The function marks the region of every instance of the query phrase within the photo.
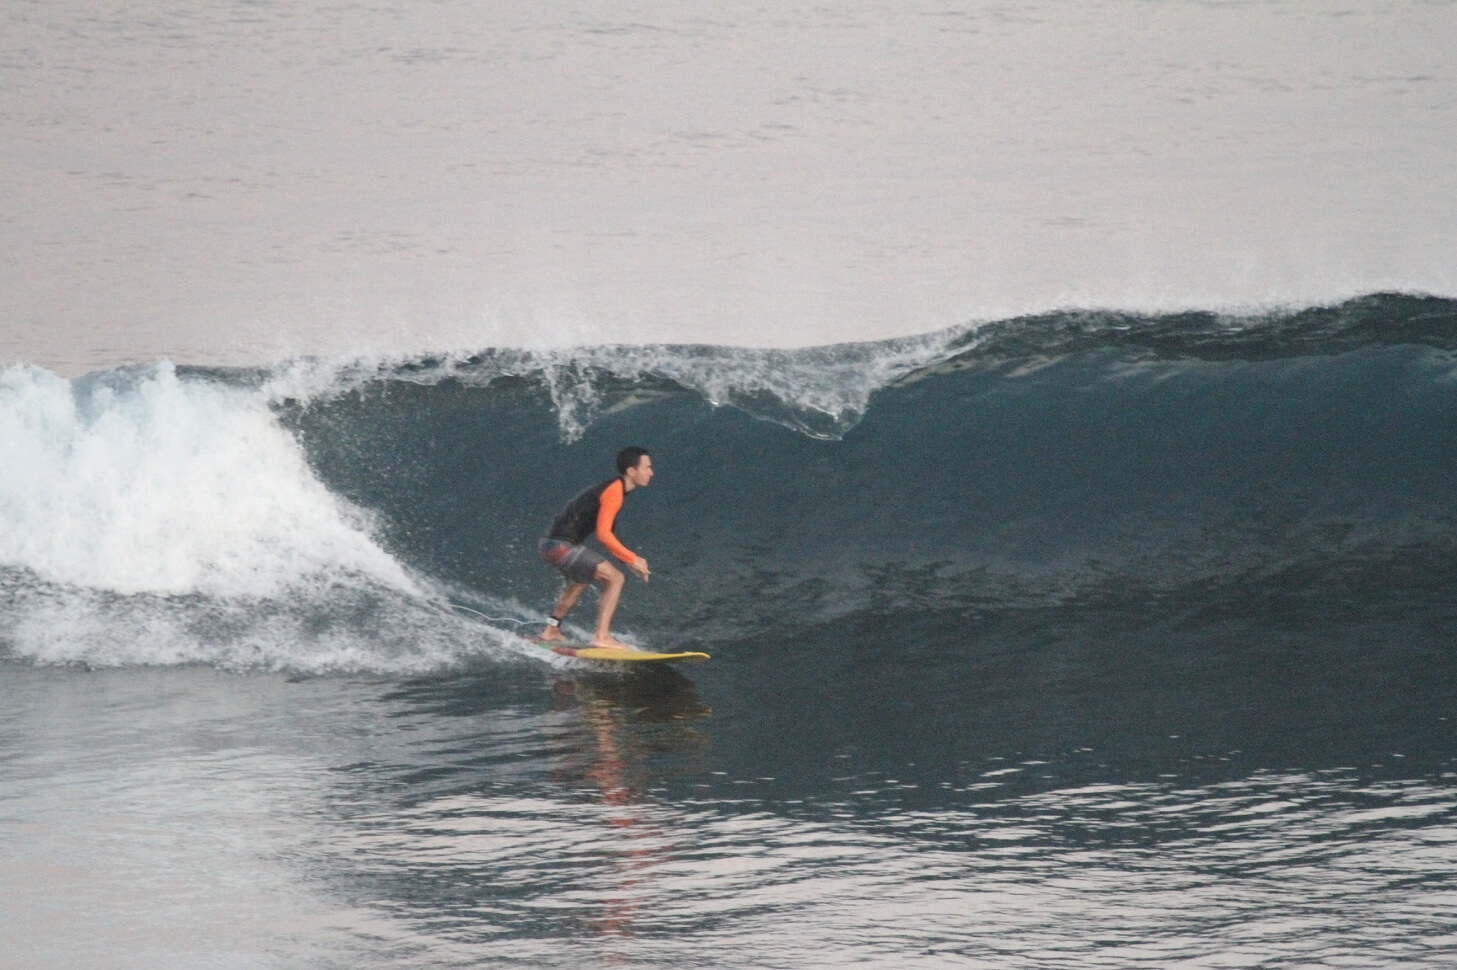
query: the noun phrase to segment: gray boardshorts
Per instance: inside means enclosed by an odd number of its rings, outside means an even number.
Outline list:
[[[547,537],[540,540],[538,544],[538,550],[542,559],[555,567],[569,582],[590,584],[595,580],[597,567],[607,561],[604,557],[583,545],[574,545],[564,540]]]

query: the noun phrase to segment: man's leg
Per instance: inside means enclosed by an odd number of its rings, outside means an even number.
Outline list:
[[[623,573],[606,561],[598,565],[595,577],[601,585],[601,590],[596,630],[593,642],[593,646],[626,646],[611,636],[610,626],[625,580]]]
[[[556,603],[551,615],[559,621],[563,620],[576,603],[589,584],[585,583],[569,583]],[[565,640],[566,636],[555,626],[547,625],[539,637],[540,640]]]

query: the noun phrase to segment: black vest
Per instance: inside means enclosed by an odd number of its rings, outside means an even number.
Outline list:
[[[547,534],[548,538],[565,540],[575,545],[584,542],[587,537],[595,532],[602,494],[607,487],[620,480],[617,476],[585,489],[573,498],[554,520]]]

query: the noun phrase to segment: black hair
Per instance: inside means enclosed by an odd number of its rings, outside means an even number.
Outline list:
[[[642,458],[650,454],[647,449],[634,445],[623,449],[616,455],[616,465],[619,475],[622,475],[639,464]]]

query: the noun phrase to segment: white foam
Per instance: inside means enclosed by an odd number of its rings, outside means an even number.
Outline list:
[[[662,345],[608,345],[494,349],[486,355],[456,352],[423,359],[394,356],[332,360],[307,357],[285,362],[272,371],[261,390],[270,401],[313,400],[348,392],[376,380],[405,380],[425,384],[449,380],[481,385],[509,375],[540,378],[550,396],[564,440],[575,441],[609,405],[596,378],[607,375],[632,383],[663,379],[698,393],[713,406],[733,405],[817,437],[835,436],[848,430],[863,415],[872,394],[903,376],[940,360],[978,325],[965,325],[922,335],[875,342],[797,349]],[[631,398],[637,401],[650,392],[640,388]]]
[[[101,668],[206,664],[229,670],[276,670],[312,674],[345,672],[395,675],[427,673],[486,660],[494,662],[522,659],[525,643],[508,630],[453,615],[436,601],[366,589],[293,590],[284,598],[265,600],[165,596],[153,594],[114,595],[83,588],[52,586],[34,581],[16,583],[12,576],[3,595],[6,622],[0,637],[9,655],[34,663]]]
[[[279,425],[258,391],[180,378],[169,363],[68,381],[36,368],[12,367],[0,372],[0,564],[22,568],[51,583],[119,593],[200,594],[225,597],[268,597],[294,586],[334,581],[351,574],[402,592],[416,592],[416,583],[370,536],[367,516],[330,493],[312,473],[297,442]]]

